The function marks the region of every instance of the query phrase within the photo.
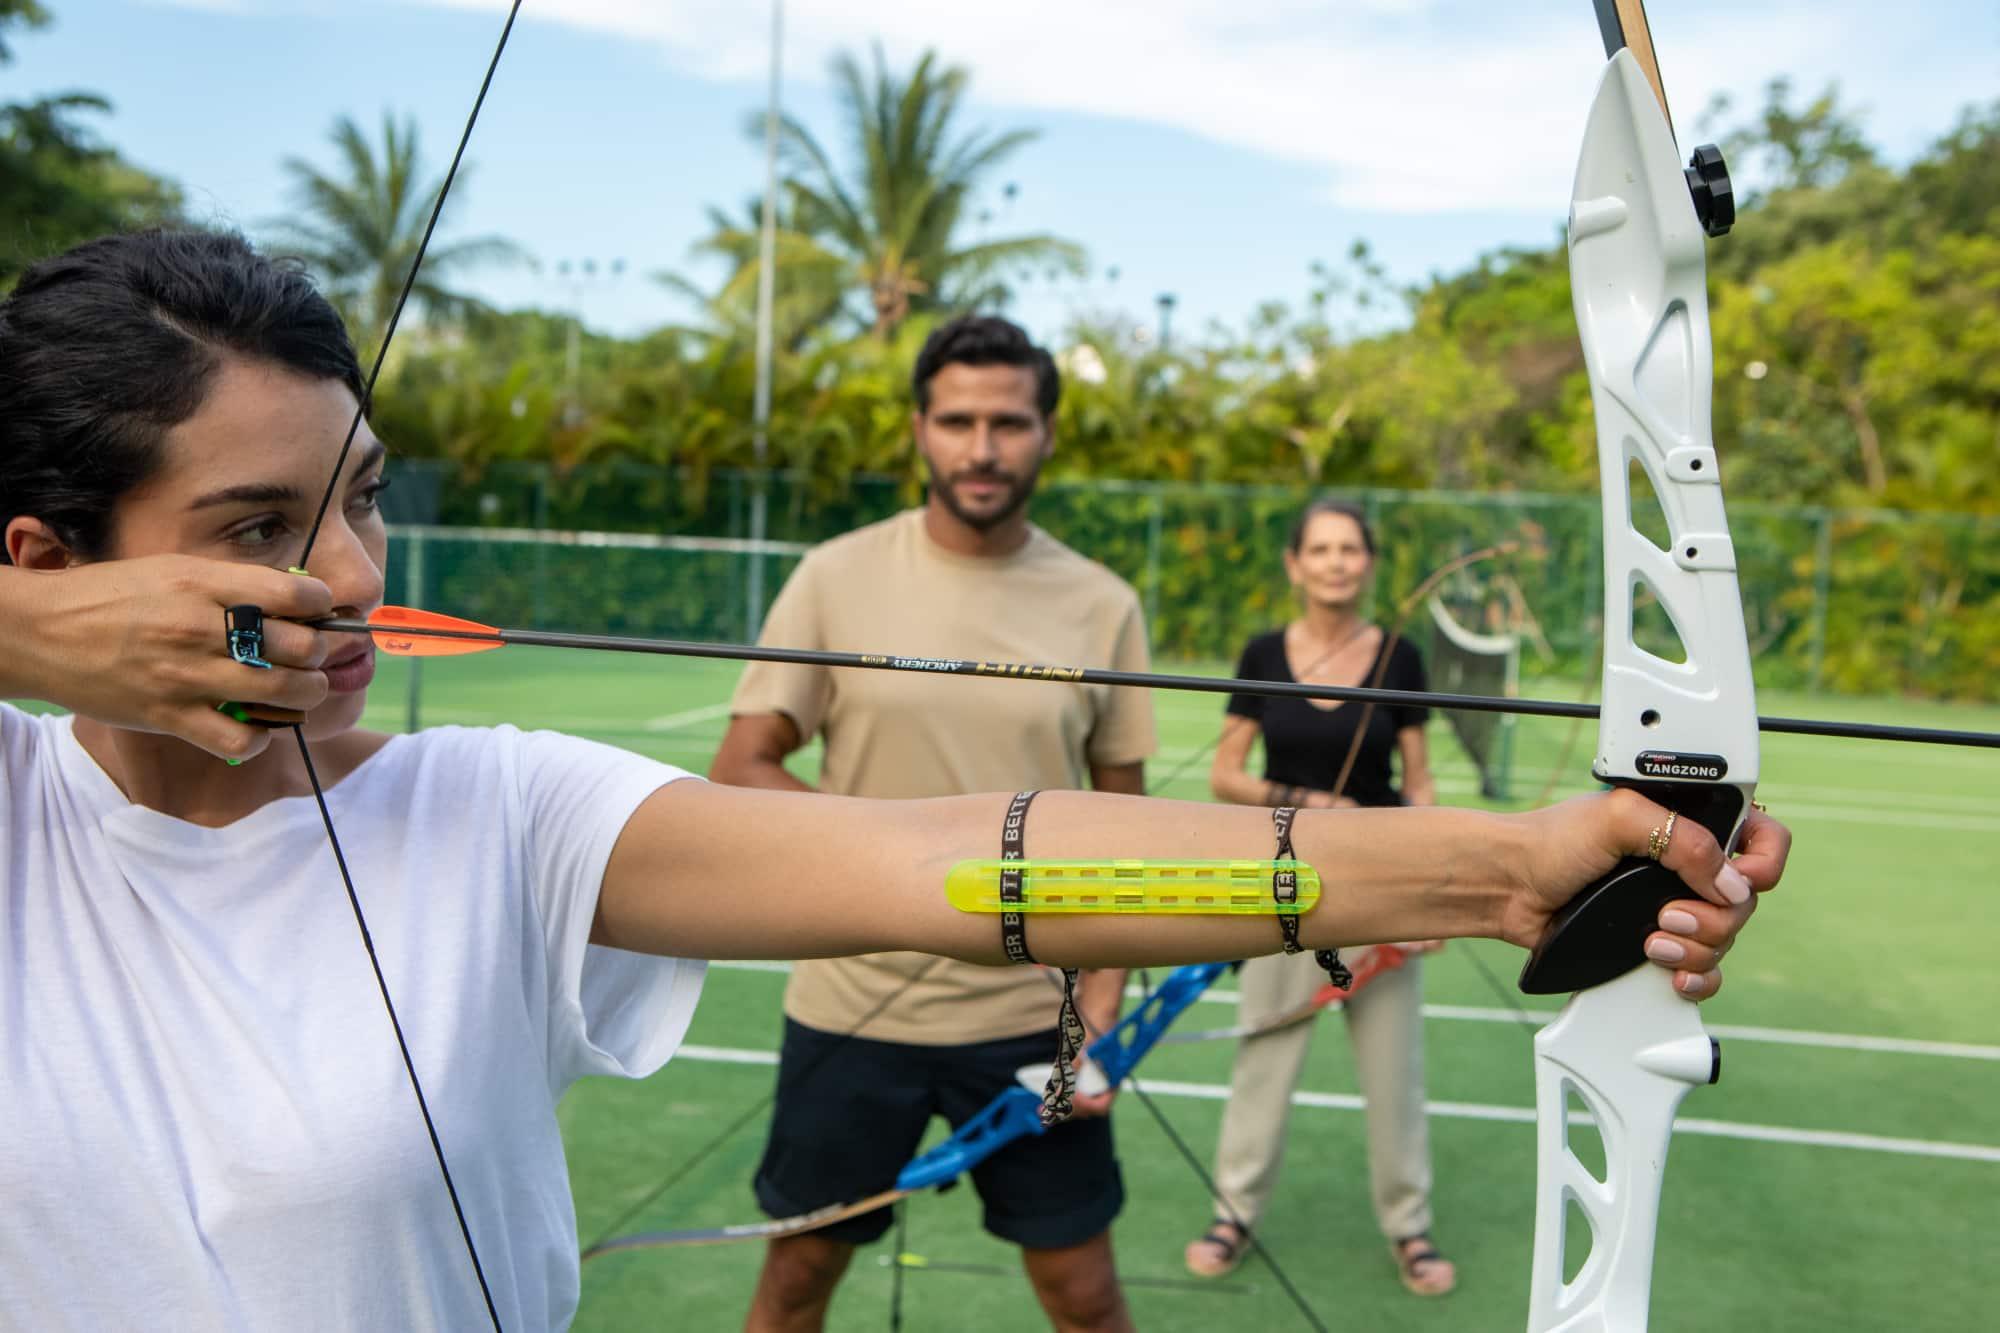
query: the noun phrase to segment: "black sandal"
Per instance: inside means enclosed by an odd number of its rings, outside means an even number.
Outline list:
[[[1456,1271],[1432,1242],[1428,1233],[1419,1233],[1391,1242],[1392,1255],[1397,1264],[1402,1285],[1412,1294],[1422,1296],[1441,1296],[1456,1288]],[[1419,1265],[1441,1263],[1448,1267],[1444,1285],[1437,1287],[1424,1285],[1424,1277],[1418,1272]]]
[[[1188,1271],[1195,1276],[1205,1278],[1220,1278],[1234,1271],[1240,1264],[1249,1247],[1250,1242],[1248,1229],[1230,1219],[1216,1217],[1202,1236],[1189,1244],[1184,1253],[1184,1261]],[[1203,1245],[1211,1248],[1220,1256],[1214,1267],[1197,1267],[1196,1256]]]

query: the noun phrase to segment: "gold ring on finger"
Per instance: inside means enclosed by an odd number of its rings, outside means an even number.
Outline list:
[[[1664,826],[1655,827],[1649,834],[1648,847],[1648,859],[1659,862],[1670,844],[1677,816],[1677,811],[1670,811]]]

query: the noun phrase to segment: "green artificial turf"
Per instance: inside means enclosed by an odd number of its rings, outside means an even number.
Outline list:
[[[1690,1096],[1682,1117],[1778,1131],[1771,1140],[1682,1132],[1675,1139],[1661,1221],[1652,1328],[1656,1330],[1957,1330],[1983,1326],[2000,1288],[1989,1254],[2000,1175],[2000,997],[1992,960],[2000,948],[2000,756],[1991,752],[1766,736],[1762,795],[1800,838],[1788,879],[1729,962],[1727,992],[1704,1009],[1710,1024],[1968,1044],[1984,1051],[1902,1053],[1724,1036],[1726,1078]],[[1280,1191],[1260,1231],[1276,1262],[1330,1328],[1504,1330],[1524,1326],[1534,1173],[1532,1127],[1494,1113],[1533,1105],[1528,1032],[1506,1016],[1519,955],[1502,945],[1457,943],[1427,964],[1427,1001],[1454,1012],[1427,1022],[1438,1241],[1460,1267],[1459,1291],[1438,1302],[1405,1295],[1368,1209],[1360,1116],[1350,1110],[1303,1106],[1295,1114]],[[681,1057],[643,1084],[591,1079],[561,1106],[582,1234],[757,1220],[748,1182],[761,1147],[772,1068],[743,1061],[776,1048],[782,972],[715,968],[689,1042],[740,1054],[735,1061]],[[520,650],[424,665],[421,722],[548,726],[605,740],[701,771],[723,729],[733,665]],[[1206,1189],[1144,1107],[1128,1094],[1115,1116],[1129,1201],[1114,1236],[1139,1328],[1309,1327],[1267,1267],[1254,1259],[1221,1285],[1183,1282],[1180,1249],[1208,1220]],[[946,1267],[906,1272],[902,1304],[908,1330],[1045,1328],[1011,1250],[982,1233],[970,1187],[909,1203],[907,1250]],[[727,1329],[739,1325],[760,1258],[757,1244],[611,1255],[586,1267],[579,1329]],[[1523,718],[1516,736],[1515,797],[1587,791],[1593,728]],[[1195,761],[1166,793],[1201,800],[1220,699],[1159,695],[1163,756],[1150,767],[1156,783],[1191,755]],[[1770,695],[1764,712],[2000,729],[2000,708]],[[835,1302],[832,1329],[886,1328],[893,1282],[888,1241],[860,1252]],[[1160,1049],[1140,1067],[1141,1082],[1226,1085],[1230,1050],[1213,1045]],[[1153,1101],[1206,1167],[1222,1104],[1183,1092]],[[1325,1018],[1301,1088],[1352,1093],[1354,1080],[1338,1017]],[[1472,769],[1441,725],[1431,731],[1445,801],[1477,800]],[[405,720],[406,663],[388,662],[372,695],[370,723],[397,729]],[[1212,1027],[1229,1021],[1226,1005],[1202,1003],[1186,1021]],[[1863,1143],[1800,1141],[1801,1133],[1873,1136]],[[1537,682],[1532,692],[1574,698],[1575,683]],[[1949,1157],[1950,1144],[1984,1149],[1982,1157]]]

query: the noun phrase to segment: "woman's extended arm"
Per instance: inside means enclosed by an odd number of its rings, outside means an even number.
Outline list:
[[[997,857],[1006,795],[914,801],[872,801],[679,783],[656,792],[630,820],[607,867],[593,939],[598,943],[639,951],[706,957],[798,958],[908,949],[994,965],[1004,961],[996,918],[954,910],[943,896],[946,871],[959,860]],[[1625,855],[1644,853],[1649,832],[1666,821],[1662,809],[1626,791],[1515,816],[1452,809],[1303,812],[1293,834],[1298,857],[1318,869],[1325,887],[1319,905],[1303,917],[1301,937],[1310,948],[1431,937],[1490,936],[1530,945],[1562,902]],[[1262,810],[1051,790],[1038,797],[1028,817],[1024,843],[1030,858],[1268,859],[1275,848],[1270,816]],[[1089,967],[1138,966],[1234,958],[1278,951],[1281,933],[1271,917],[1036,916],[1027,923],[1027,944],[1043,963]],[[1677,825],[1663,862],[1691,885],[1689,899],[1673,903],[1697,922],[1694,931],[1669,936],[1682,947],[1678,983],[1693,997],[1713,993],[1712,966],[1752,911],[1753,892],[1776,884],[1790,841],[1782,826],[1759,814],[1733,867],[1707,833],[1688,820]]]

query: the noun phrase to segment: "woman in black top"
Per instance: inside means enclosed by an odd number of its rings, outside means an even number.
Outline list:
[[[1429,805],[1435,801],[1424,730],[1427,709],[1231,695],[1211,774],[1211,789],[1220,800],[1241,804],[1327,808]],[[1441,1295],[1455,1286],[1455,1270],[1430,1241],[1430,1163],[1424,1107],[1420,954],[1438,947],[1434,940],[1400,946],[1407,961],[1379,972],[1343,1004],[1366,1104],[1373,1204],[1406,1288],[1419,1295]],[[1313,1027],[1303,1020],[1324,978],[1309,955],[1255,959],[1241,969],[1239,1024],[1260,1031],[1240,1043],[1216,1159],[1216,1221],[1186,1251],[1189,1270],[1210,1277],[1233,1270],[1276,1182],[1291,1103]],[[1309,506],[1295,526],[1283,560],[1303,610],[1289,625],[1250,640],[1236,668],[1241,678],[1422,690],[1427,682],[1418,650],[1360,614],[1374,569],[1374,539],[1361,512],[1325,499]],[[1261,777],[1249,771],[1252,746],[1261,737],[1266,757]]]

